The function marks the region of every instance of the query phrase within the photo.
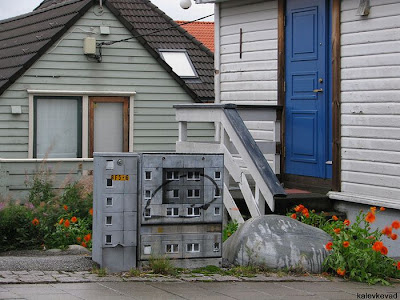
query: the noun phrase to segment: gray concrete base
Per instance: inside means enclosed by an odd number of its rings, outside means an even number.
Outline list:
[[[195,258],[191,259],[171,259],[170,261],[174,267],[179,268],[189,269],[193,269],[203,267],[210,265],[220,267],[222,267],[222,258]],[[140,261],[138,265],[140,267],[147,267],[149,263],[148,261]]]

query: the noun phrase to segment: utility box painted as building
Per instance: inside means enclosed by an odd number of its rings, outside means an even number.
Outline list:
[[[125,271],[137,266],[145,265],[152,256],[165,256],[171,259],[175,266],[189,268],[210,265],[221,265],[222,256],[223,184],[224,163],[222,154],[195,154],[155,153],[136,154],[130,153],[94,153],[94,210],[93,233],[93,260],[111,271]]]
[[[94,188],[93,221],[93,235],[92,256],[93,260],[109,270],[113,272],[128,270],[137,266],[138,223],[137,219],[138,213],[139,162],[139,155],[130,153],[94,153]]]

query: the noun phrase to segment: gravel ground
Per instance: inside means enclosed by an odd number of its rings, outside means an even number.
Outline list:
[[[96,264],[91,259],[90,252],[79,249],[67,250],[63,251],[57,250],[39,251],[41,250],[17,251],[11,251],[0,253],[0,271],[20,271],[24,270],[47,271],[84,271],[91,270]]]

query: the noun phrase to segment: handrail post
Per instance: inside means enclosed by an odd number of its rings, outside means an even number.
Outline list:
[[[178,141],[181,142],[187,141],[187,122],[185,121],[179,121],[179,130]]]

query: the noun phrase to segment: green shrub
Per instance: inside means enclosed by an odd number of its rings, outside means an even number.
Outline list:
[[[235,221],[229,221],[226,226],[223,230],[223,241],[226,241],[231,235],[237,231],[239,224]]]
[[[384,235],[396,241],[398,235],[391,231],[400,227],[400,221],[393,221],[392,226],[388,226],[382,231],[379,229],[372,231],[370,224],[374,222],[376,217],[376,208],[372,207],[367,213],[360,211],[356,219],[355,223],[351,224],[349,220],[339,220],[335,215],[329,220],[322,220],[318,217],[316,217],[314,212],[309,212],[304,206],[300,205],[294,208],[295,212],[288,215],[295,219],[299,218],[302,222],[319,227],[331,235],[333,241],[326,243],[325,248],[331,253],[324,262],[324,267],[325,271],[347,277],[352,280],[373,284],[380,283],[387,286],[389,278],[400,278],[400,263],[386,256],[388,251],[383,242]]]
[[[152,271],[154,274],[171,275],[175,275],[177,272],[175,268],[167,257],[163,256],[151,256],[149,260],[149,266]]]
[[[35,213],[30,207],[14,204],[7,204],[0,211],[0,251],[5,251],[19,249],[25,249],[38,248],[42,242],[42,237],[39,228],[40,222],[38,225],[37,221],[33,222],[35,218]]]

